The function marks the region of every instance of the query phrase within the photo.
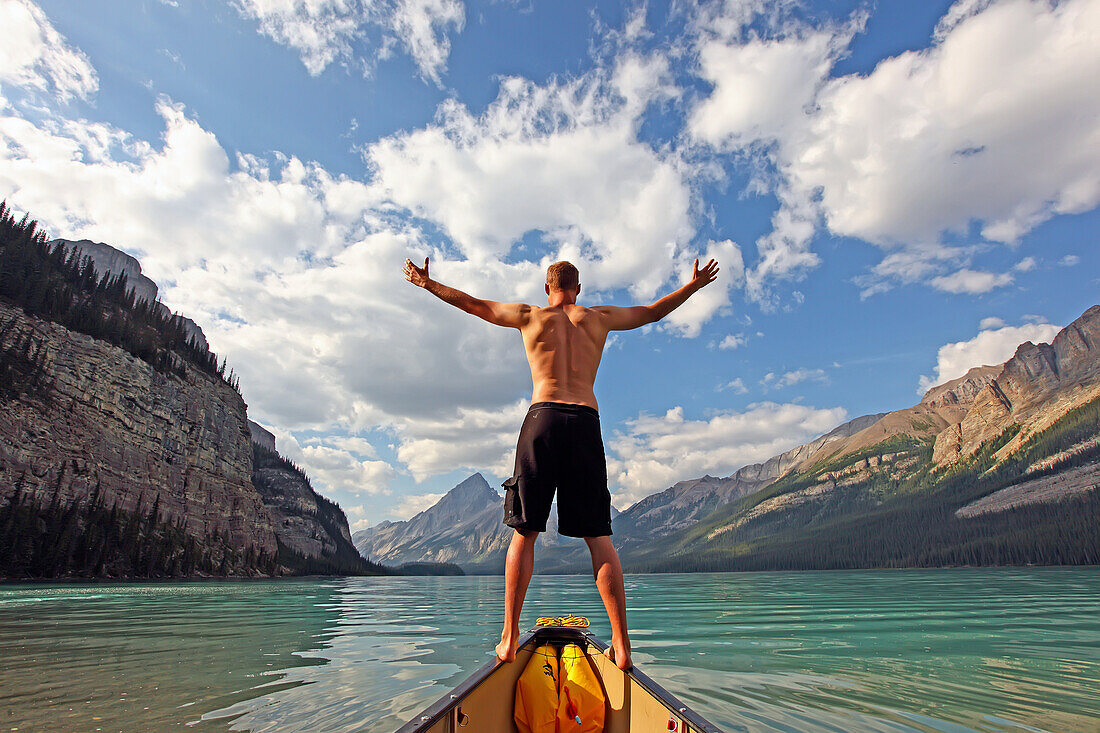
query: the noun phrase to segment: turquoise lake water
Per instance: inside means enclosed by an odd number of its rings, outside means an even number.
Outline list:
[[[627,590],[635,661],[645,672],[726,731],[1100,731],[1100,568],[1033,568],[629,576]],[[45,731],[362,731],[389,733],[488,660],[499,633],[503,581],[500,577],[315,579],[243,582],[0,585],[0,730]],[[539,615],[587,614],[597,635],[607,640],[608,624],[590,577],[535,576],[522,617],[527,626]]]

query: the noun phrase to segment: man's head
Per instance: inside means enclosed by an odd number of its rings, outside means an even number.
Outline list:
[[[572,291],[574,298],[580,293],[579,273],[576,267],[567,261],[559,261],[548,266],[545,289],[547,296],[554,292],[567,292]]]

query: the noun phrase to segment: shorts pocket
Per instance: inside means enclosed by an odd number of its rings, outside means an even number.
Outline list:
[[[522,522],[523,513],[518,488],[518,477],[513,477],[503,482],[502,486],[506,489],[504,500],[504,523],[511,524],[516,521]]]

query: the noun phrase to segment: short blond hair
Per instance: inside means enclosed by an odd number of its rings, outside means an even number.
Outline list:
[[[562,291],[576,289],[579,285],[579,273],[576,267],[568,261],[560,261],[552,264],[548,267],[546,281],[551,290],[555,290]]]

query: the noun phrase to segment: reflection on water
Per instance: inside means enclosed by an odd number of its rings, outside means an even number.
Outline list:
[[[1100,718],[1100,568],[1078,569],[1009,569],[637,576],[627,579],[636,661],[654,678],[726,730],[765,731],[1098,731]],[[486,661],[499,633],[502,578],[377,578],[151,584],[0,585],[0,728],[37,731],[104,730],[363,731],[389,733]],[[573,612],[593,618],[595,633],[607,639],[607,623],[590,578],[538,575],[531,584],[524,620]]]

